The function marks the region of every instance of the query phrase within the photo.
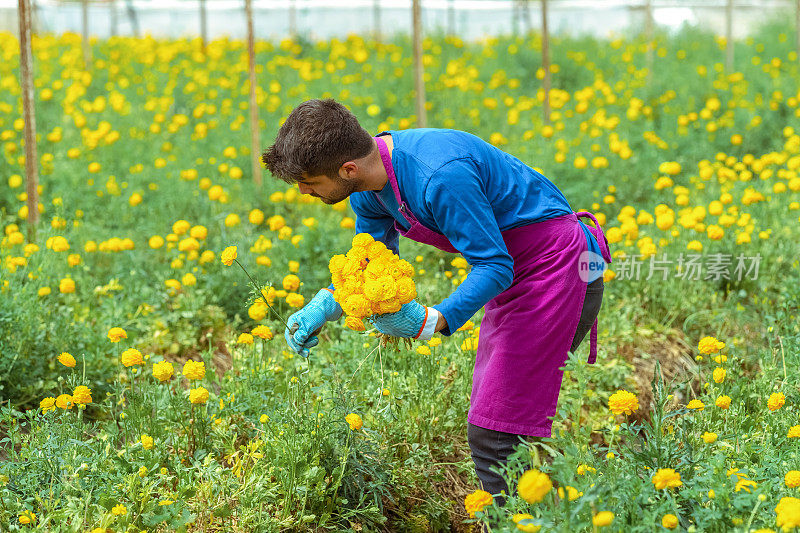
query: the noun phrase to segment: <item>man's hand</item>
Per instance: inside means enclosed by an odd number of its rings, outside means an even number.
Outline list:
[[[336,320],[341,316],[342,312],[341,306],[336,302],[331,291],[327,289],[321,289],[308,304],[288,318],[287,322],[288,326],[285,330],[285,338],[291,349],[301,356],[306,357],[310,355],[309,350],[320,342],[317,335],[325,323],[330,320]]]
[[[403,305],[399,311],[395,313],[380,314],[372,317],[372,322],[380,332],[391,336],[424,340],[430,339],[441,321],[439,312],[433,308],[424,306],[415,300]]]

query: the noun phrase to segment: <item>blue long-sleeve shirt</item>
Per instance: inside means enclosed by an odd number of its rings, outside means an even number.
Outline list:
[[[443,314],[449,326],[440,332],[449,336],[490,300],[509,287],[513,279],[513,260],[504,243],[501,232],[524,225],[571,213],[572,209],[559,189],[544,176],[519,160],[470,133],[445,129],[412,129],[390,132],[393,140],[392,163],[402,198],[422,225],[447,237],[454,247],[460,251],[472,268],[466,278],[448,298],[433,307]],[[356,233],[369,233],[399,255],[399,235],[394,226],[395,219],[402,228],[408,229],[409,225],[400,213],[391,185],[388,181],[381,191],[355,192],[350,197],[350,204],[356,215]],[[590,251],[600,254],[599,246],[585,225],[581,222]]]

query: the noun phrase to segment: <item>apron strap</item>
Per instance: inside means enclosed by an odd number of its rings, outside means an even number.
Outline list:
[[[604,260],[609,264],[612,262],[608,242],[599,223],[592,213],[586,211],[576,212],[576,217],[588,217],[594,223],[594,227],[587,226],[596,239],[600,248]],[[590,364],[594,364],[596,360],[597,352],[598,320],[596,319],[592,326],[590,334],[590,353],[587,362]]]
[[[379,137],[374,137],[375,140],[378,147],[381,158],[396,199],[399,206],[402,208],[403,202],[400,193],[395,173],[391,161],[391,157],[389,153],[388,148],[384,140]]]
[[[587,217],[591,219],[595,227],[587,226],[591,233],[595,236],[601,251],[602,256],[606,263],[611,264],[612,260],[607,240],[602,229],[600,224],[592,213],[585,211],[575,213],[578,218]]]

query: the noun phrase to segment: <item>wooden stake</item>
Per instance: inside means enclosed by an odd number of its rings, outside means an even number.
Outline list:
[[[797,59],[800,63],[800,0],[796,0],[796,49]]]
[[[205,55],[207,50],[207,19],[206,4],[206,0],[200,0],[199,4],[200,12],[200,22],[201,44],[201,49],[203,54]]]
[[[426,100],[424,74],[422,39],[421,0],[412,0],[413,39],[414,70],[415,80],[417,128],[423,128],[427,127],[427,121],[425,104]]]
[[[551,116],[551,110],[549,96],[551,86],[550,57],[549,36],[547,14],[547,0],[542,0],[542,67],[544,71],[543,87],[544,89],[544,124],[551,124],[550,114]]]
[[[89,42],[88,17],[89,19],[88,10],[88,0],[82,0],[82,31],[83,35],[82,42],[82,46],[85,70],[90,70],[91,66],[91,54],[89,46]]]
[[[726,72],[730,75],[733,71],[734,58],[733,37],[733,8],[734,0],[728,0],[726,7]]]
[[[654,22],[652,4],[652,0],[646,0],[645,27],[645,37],[647,45],[646,61],[648,72],[648,77],[651,77],[654,63],[654,46],[653,42],[654,36]]]
[[[259,137],[259,124],[256,94],[256,80],[255,63],[254,40],[252,0],[245,0],[245,6],[247,22],[248,45],[249,67],[249,100],[251,131],[251,153],[252,171],[253,179],[258,186],[261,186],[262,180],[262,173],[259,155],[261,151]]]
[[[19,18],[20,52],[20,72],[23,101],[23,108],[25,143],[25,158],[27,199],[28,215],[27,219],[28,227],[28,240],[34,243],[36,235],[36,226],[39,220],[38,199],[38,162],[34,106],[32,72],[31,25],[31,19],[30,0],[18,0]]]

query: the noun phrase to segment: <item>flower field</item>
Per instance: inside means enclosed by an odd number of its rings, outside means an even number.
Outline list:
[[[494,531],[791,531],[800,527],[800,154],[800,68],[791,27],[778,21],[736,45],[736,72],[724,72],[724,41],[693,29],[655,40],[650,71],[646,42],[635,39],[554,38],[552,124],[542,122],[540,38],[497,38],[474,43],[437,35],[424,41],[429,126],[469,130],[537,168],[563,191],[575,210],[591,210],[605,229],[614,260],[606,274],[597,364],[587,365],[588,339],[567,362],[552,438],[518,449],[504,472],[515,492],[501,504],[479,488],[466,440],[466,418],[481,313],[454,335],[424,342],[384,344],[365,320],[369,304],[326,326],[307,360],[286,350],[283,321],[342,272],[342,263],[330,260],[354,247],[354,215],[346,203],[328,206],[267,175],[259,188],[250,174],[246,43],[217,39],[202,54],[199,41],[120,38],[92,41],[92,68],[84,69],[79,35],[40,36],[33,41],[42,221],[32,242],[28,238],[18,41],[0,33],[0,531],[63,531],[480,531],[479,521]],[[348,40],[256,42],[261,141],[267,147],[287,113],[305,99],[332,97],[347,105],[371,133],[414,127],[410,42],[402,37],[380,44],[354,35]],[[404,281],[423,304],[436,305],[466,277],[470,268],[464,259],[401,239]],[[386,289],[373,284],[366,296]]]

